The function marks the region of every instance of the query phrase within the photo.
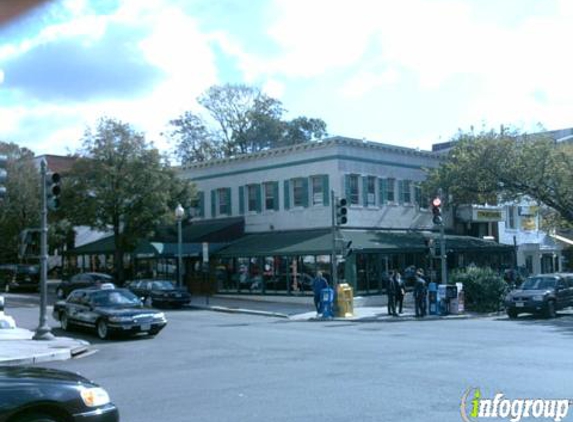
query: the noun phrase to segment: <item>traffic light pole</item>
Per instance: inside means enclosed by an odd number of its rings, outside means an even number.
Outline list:
[[[331,265],[331,275],[332,287],[336,286],[338,283],[337,252],[337,220],[336,211],[337,203],[335,195],[333,190],[331,190],[331,199],[332,221],[332,242]]]
[[[445,245],[445,231],[444,222],[442,219],[440,226],[440,247],[441,269],[441,280],[443,284],[447,284],[447,263]],[[440,202],[443,203],[442,198],[442,191],[441,187],[438,191],[438,197],[440,198]]]
[[[447,262],[445,248],[445,231],[443,221],[440,227],[440,244],[441,266],[441,279],[443,284],[447,284]]]
[[[47,241],[48,226],[47,219],[47,170],[47,164],[45,158],[41,162],[41,207],[40,250],[40,310],[39,325],[33,337],[34,340],[51,340],[55,338],[47,322],[47,262],[48,258]]]

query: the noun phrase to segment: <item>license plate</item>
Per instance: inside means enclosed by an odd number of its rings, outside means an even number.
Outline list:
[[[516,302],[515,306],[518,307],[524,307],[524,303],[522,302]]]
[[[149,331],[151,328],[151,324],[142,324],[140,329],[142,330],[140,331]]]

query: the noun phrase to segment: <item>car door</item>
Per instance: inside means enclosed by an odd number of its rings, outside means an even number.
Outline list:
[[[75,318],[78,324],[86,326],[90,326],[95,325],[95,320],[98,318],[94,318],[93,306],[90,301],[90,294],[86,292],[82,291],[78,298],[76,309]]]
[[[567,284],[567,289],[566,287],[567,293],[567,297],[565,307],[569,307],[573,306],[573,276],[567,276],[566,278],[565,276],[565,281]]]
[[[144,296],[144,291],[143,293],[142,287],[144,283],[144,281],[135,281],[130,284],[130,289],[134,294],[140,298]]]
[[[80,299],[84,293],[79,291],[73,291],[66,300],[65,309],[69,322],[73,324],[77,324],[81,321],[78,318],[78,314],[80,303]]]
[[[568,284],[564,278],[559,277],[556,282],[556,301],[557,309],[562,309],[568,306],[569,298],[569,291]]]

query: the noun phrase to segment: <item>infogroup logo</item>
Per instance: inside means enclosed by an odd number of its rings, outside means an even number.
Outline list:
[[[479,388],[468,388],[462,396],[460,408],[462,420],[465,422],[474,422],[485,418],[507,419],[511,422],[519,422],[523,418],[550,419],[556,422],[560,422],[567,416],[571,402],[569,399],[506,399],[503,393],[496,393],[493,398],[483,398]]]

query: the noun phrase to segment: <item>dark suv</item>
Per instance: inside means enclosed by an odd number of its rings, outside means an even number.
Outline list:
[[[557,309],[558,310],[573,306],[573,274],[565,273],[553,273],[549,274],[542,274],[529,277],[522,283],[520,287],[510,292],[506,297],[505,302],[507,313],[510,318],[515,318],[521,313],[532,313],[541,314],[549,318],[555,318]]]
[[[40,284],[40,271],[38,265],[20,264],[4,264],[0,266],[0,290],[5,291],[20,289],[38,291]]]

